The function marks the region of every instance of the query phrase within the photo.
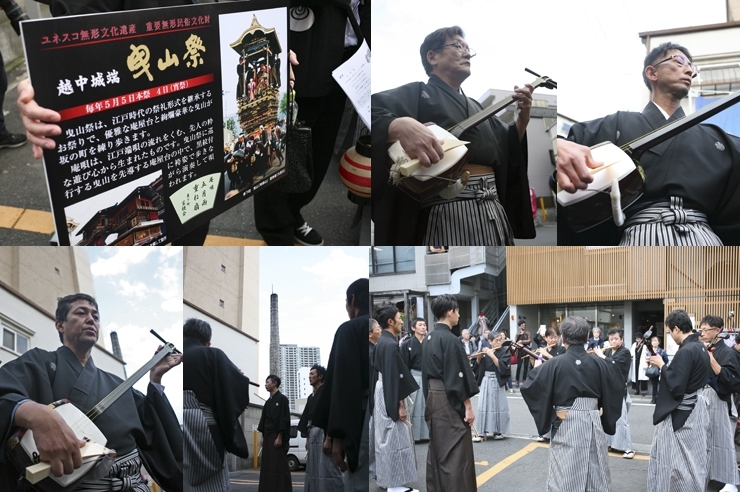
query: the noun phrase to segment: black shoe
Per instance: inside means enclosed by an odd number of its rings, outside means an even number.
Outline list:
[[[0,149],[5,148],[14,148],[19,147],[25,144],[27,140],[26,136],[22,134],[10,134],[4,137],[0,137]]]
[[[320,234],[305,222],[299,227],[294,230],[294,239],[299,243],[306,246],[320,246],[324,244],[323,238],[320,235]]]

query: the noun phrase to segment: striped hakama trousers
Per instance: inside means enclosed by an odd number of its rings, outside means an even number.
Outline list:
[[[576,398],[571,408],[556,407],[556,411],[569,410],[551,441],[547,486],[547,492],[608,492],[611,486],[606,439],[600,419],[597,398]]]
[[[495,372],[486,371],[481,384],[478,402],[478,412],[476,418],[478,422],[477,427],[480,433],[484,435],[489,433],[494,434],[510,432],[510,414],[506,394],[506,388],[500,386]]]
[[[323,443],[325,435],[323,429],[309,425],[309,431],[307,457],[304,486],[304,492],[342,492],[344,489],[344,483],[342,473],[339,468],[334,462],[332,454],[325,454],[323,451]]]
[[[705,490],[707,479],[707,447],[709,420],[708,404],[706,399],[695,392],[685,396],[678,410],[691,410],[691,403],[695,397],[695,404],[684,426],[674,432],[671,414],[656,426],[651,447],[647,481],[647,490],[652,491],[679,492],[693,492]]]
[[[469,246],[494,246],[513,245],[513,233],[504,209],[499,200],[496,188],[495,175],[492,173],[478,176],[471,176],[463,191],[455,198],[449,200],[437,197],[421,203],[422,209],[429,208],[426,230],[417,235],[417,244],[428,245]]]
[[[378,372],[378,379],[375,390],[374,397],[375,404],[373,413],[375,430],[375,461],[377,482],[378,486],[386,488],[391,487],[397,487],[417,480],[416,461],[413,439],[409,424],[400,420],[394,422],[387,414],[383,390],[382,374]]]
[[[699,392],[707,399],[710,424],[708,439],[708,479],[723,483],[736,485],[740,484],[740,479],[738,472],[734,439],[734,433],[737,422],[737,413],[733,402],[732,409],[734,416],[730,415],[727,403],[719,398],[715,390],[708,386]]]
[[[707,222],[707,217],[704,213],[691,209],[684,209],[682,197],[670,197],[670,200],[663,203],[658,203],[643,210],[628,218],[625,222],[620,246],[722,246],[723,244],[719,237],[712,231]]]
[[[183,437],[184,443],[183,460],[183,467],[184,473],[183,484],[185,492],[224,492],[230,490],[229,474],[224,455],[219,452],[213,439],[213,435],[208,426],[217,426],[212,410],[200,404],[192,391],[186,389],[183,393]]]
[[[134,450],[121,457],[116,458],[111,468],[105,477],[94,481],[83,482],[75,489],[75,492],[108,492],[112,491],[131,492],[149,492],[149,489],[142,479],[141,474],[141,470],[142,462],[137,449]]]
[[[630,409],[632,401],[628,392],[623,400],[622,413],[616,423],[616,433],[612,436],[606,435],[607,446],[623,451],[628,451],[632,450],[632,445],[630,428],[628,418],[628,413]]]
[[[429,379],[427,405],[425,417],[430,433],[430,439],[426,464],[426,480],[427,492],[448,492],[452,491],[469,492],[477,490],[473,448],[470,428],[450,404],[446,394],[443,381],[436,379]]]
[[[371,415],[369,418],[369,437],[370,435],[369,444],[369,479],[376,479],[375,453],[374,425],[374,417]],[[371,412],[367,411],[368,415]]]
[[[410,395],[412,402],[408,409],[407,407],[409,418],[412,424],[413,438],[414,441],[429,440],[429,433],[428,428],[424,419],[424,414],[426,406],[426,401],[423,394],[422,387],[421,370],[411,369],[411,373],[418,385],[420,389]]]

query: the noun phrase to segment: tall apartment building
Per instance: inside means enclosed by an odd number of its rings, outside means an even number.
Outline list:
[[[309,368],[315,364],[320,364],[320,351],[318,347],[299,347],[293,344],[280,344],[280,371],[281,385],[280,390],[289,400],[291,409],[295,409],[295,403],[297,399],[301,398],[300,385],[300,377],[299,372],[301,368]],[[305,372],[307,378],[308,371]]]

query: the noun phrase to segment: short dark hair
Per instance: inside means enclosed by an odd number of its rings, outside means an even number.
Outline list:
[[[418,322],[424,322],[426,325],[426,321],[424,318],[420,317],[415,317],[417,318],[414,318],[411,326],[411,330],[414,331]]]
[[[432,71],[432,67],[427,60],[427,52],[437,50],[443,45],[444,45],[448,37],[452,37],[458,35],[464,38],[463,30],[458,26],[452,26],[438,29],[426,36],[420,48],[421,61],[427,75],[429,75]]]
[[[678,44],[669,42],[665,42],[654,48],[647,55],[644,60],[643,72],[642,73],[643,80],[648,89],[652,92],[652,87],[645,73],[645,69],[657,62],[662,58],[664,58],[670,50],[678,50],[684,53],[689,60],[689,61],[693,61],[690,53],[688,49]]]
[[[266,379],[270,379],[274,382],[279,389],[281,382],[281,378],[278,376],[273,374],[269,374]]]
[[[193,339],[198,341],[201,345],[205,345],[211,341],[212,331],[210,324],[203,320],[194,318],[188,318],[183,326],[183,339]]]
[[[382,330],[388,328],[388,320],[395,320],[396,315],[399,311],[395,305],[389,303],[385,303],[375,308],[374,314],[373,318],[377,320]]]
[[[317,374],[317,376],[320,376],[322,380],[324,379],[326,372],[326,368],[318,364],[314,364],[310,369],[311,370],[315,370]]]
[[[558,335],[557,331],[553,328],[547,328],[544,336],[547,337],[553,335],[557,336]]]
[[[66,321],[68,313],[72,306],[72,304],[78,301],[86,301],[95,306],[95,309],[99,311],[99,308],[95,298],[87,294],[81,293],[76,293],[58,299],[57,308],[55,314],[55,320],[63,322]],[[59,337],[61,342],[64,343],[63,334],[59,331]]]
[[[674,327],[678,327],[683,333],[690,333],[692,330],[692,325],[691,320],[686,311],[682,309],[676,309],[669,313],[665,320],[665,324],[671,331]]]
[[[347,302],[351,302],[353,295],[354,297],[354,305],[362,312],[369,310],[369,278],[360,278],[349,285],[346,292],[346,298]]]
[[[582,345],[586,343],[588,339],[589,328],[589,324],[584,318],[577,316],[570,316],[563,321],[560,326],[560,330],[564,342],[570,346],[573,345]]]
[[[441,319],[446,316],[447,312],[451,310],[460,309],[456,299],[453,295],[449,294],[442,294],[434,299],[431,305],[432,311],[436,319]]]
[[[624,339],[623,332],[621,329],[617,328],[610,328],[607,334],[608,337],[615,334],[619,335],[620,339]]]
[[[517,324],[518,327],[522,326],[521,325],[526,323],[526,320],[522,319],[520,319]]]
[[[735,338],[735,344],[740,344],[740,333],[738,333]]]
[[[706,315],[699,324],[699,326],[706,324],[712,327],[721,329],[724,325],[722,317],[711,315]]]

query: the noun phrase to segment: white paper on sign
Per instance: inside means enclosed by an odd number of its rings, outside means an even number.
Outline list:
[[[207,210],[211,210],[215,203],[215,199],[220,181],[221,173],[214,173],[193,180],[169,196],[171,200],[180,220],[183,224],[192,218]]]
[[[362,44],[353,56],[333,71],[332,75],[350,100],[358,114],[362,119],[366,126],[370,129],[370,83],[371,79],[370,68],[371,51],[364,40]]]

